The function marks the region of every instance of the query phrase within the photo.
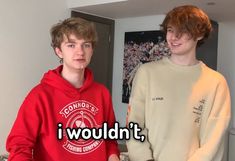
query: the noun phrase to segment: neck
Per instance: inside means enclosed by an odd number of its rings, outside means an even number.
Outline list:
[[[80,88],[83,84],[84,80],[84,75],[85,69],[77,71],[70,71],[65,69],[67,68],[63,68],[62,73],[61,71],[61,76],[76,88]]]
[[[174,63],[178,65],[187,66],[191,66],[197,64],[198,64],[199,61],[197,60],[195,54],[194,56],[190,56],[190,55],[186,57],[185,55],[176,55],[172,54],[170,58],[170,60]]]

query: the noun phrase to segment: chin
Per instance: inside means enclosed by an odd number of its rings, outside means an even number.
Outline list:
[[[178,55],[182,55],[182,52],[176,51],[171,51],[171,54]]]
[[[83,66],[79,66],[81,67],[78,67],[75,69],[79,70],[83,70],[87,67]]]
[[[86,68],[88,66],[85,64],[76,64],[74,67],[74,68],[82,70]]]

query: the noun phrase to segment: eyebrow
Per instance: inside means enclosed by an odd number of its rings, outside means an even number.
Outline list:
[[[64,42],[67,43],[75,43],[77,42],[73,39],[68,39]]]
[[[171,26],[167,26],[167,28],[174,28]]]
[[[69,40],[65,41],[66,45],[68,43],[76,43],[76,40],[74,39],[67,39]],[[82,43],[93,43],[90,41],[85,41]]]

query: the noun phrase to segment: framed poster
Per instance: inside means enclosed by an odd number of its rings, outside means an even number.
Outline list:
[[[160,60],[163,56],[168,56],[170,55],[170,51],[168,47],[166,42],[164,33],[163,32],[159,30],[154,30],[156,31],[148,31],[130,32],[126,32],[125,35],[124,48],[123,69],[122,91],[122,102],[125,103],[129,103],[129,99],[131,92],[132,82],[134,77],[137,70],[140,65],[148,62]]]

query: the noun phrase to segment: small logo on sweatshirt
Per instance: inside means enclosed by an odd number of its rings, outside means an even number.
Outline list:
[[[102,126],[98,125],[95,119],[95,115],[97,114],[98,110],[99,109],[92,104],[91,103],[84,100],[78,100],[80,101],[73,102],[65,106],[60,112],[61,116],[65,118],[67,120],[66,127],[67,128],[98,128]],[[69,139],[65,134],[66,138],[65,141],[63,145],[63,148],[69,152],[75,154],[84,154],[89,153],[95,150],[100,146],[103,141],[104,140],[98,140],[90,139],[86,140],[82,139],[74,140]]]
[[[162,97],[152,97],[152,101],[163,101],[165,99]]]

